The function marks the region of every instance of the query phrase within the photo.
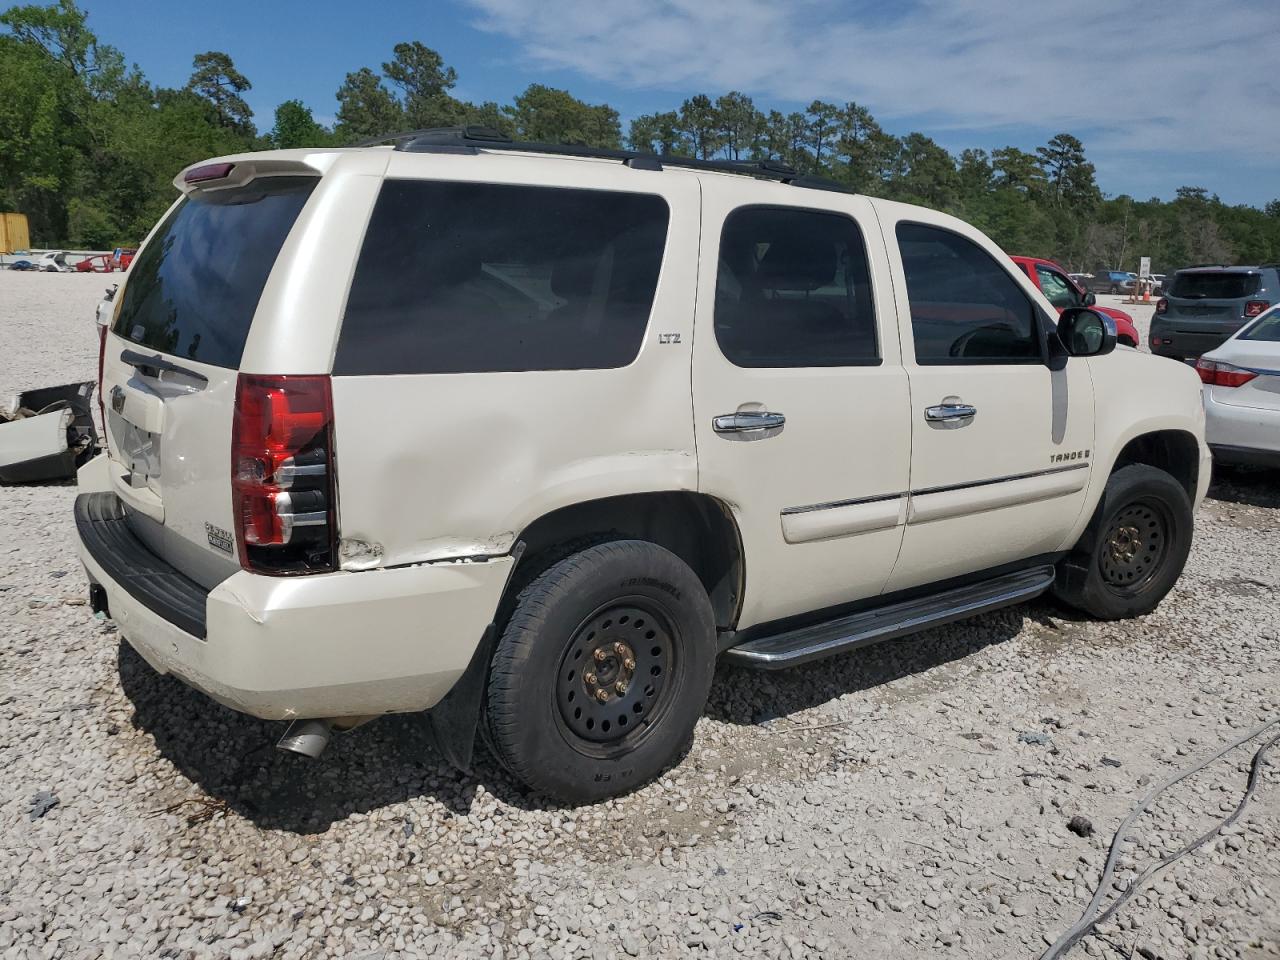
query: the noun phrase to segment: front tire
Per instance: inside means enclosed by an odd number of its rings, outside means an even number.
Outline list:
[[[1115,471],[1109,479],[1095,515],[1073,552],[1059,564],[1054,593],[1060,600],[1101,620],[1124,619],[1148,614],[1162,601],[1183,571],[1192,541],[1193,519],[1190,499],[1181,485],[1166,472],[1145,464],[1132,464]]]
[[[684,562],[658,544],[625,539],[591,546],[554,564],[522,590],[496,648],[490,669],[486,708],[491,747],[500,763],[533,789],[567,803],[590,802],[635,789],[665,770],[686,749],[709,692],[715,664],[715,624],[710,602],[700,580]]]

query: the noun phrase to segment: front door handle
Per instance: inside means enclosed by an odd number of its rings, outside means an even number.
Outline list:
[[[930,422],[945,423],[970,423],[976,415],[977,411],[976,407],[965,403],[945,401],[941,404],[925,408],[925,419]]]
[[[780,413],[764,411],[760,412],[741,412],[713,417],[713,429],[717,434],[736,434],[762,432],[782,427],[785,423],[785,416]]]

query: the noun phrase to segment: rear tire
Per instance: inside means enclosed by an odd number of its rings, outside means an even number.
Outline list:
[[[1191,546],[1193,527],[1192,505],[1184,488],[1168,473],[1146,464],[1132,464],[1115,471],[1109,479],[1095,515],[1070,556],[1060,562],[1053,592],[1060,600],[1101,620],[1124,619],[1148,614],[1163,600],[1182,572]]]
[[[704,706],[715,668],[715,626],[711,605],[700,580],[683,561],[657,544],[624,539],[590,547],[555,563],[522,590],[496,648],[490,670],[486,708],[490,747],[504,767],[535,790],[567,803],[591,802],[637,788],[666,769],[685,751]]]
[[[1118,343],[1136,349],[1138,344],[1130,338],[1126,336],[1118,337]]]

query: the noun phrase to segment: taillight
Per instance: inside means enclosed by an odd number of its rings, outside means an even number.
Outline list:
[[[1196,368],[1202,381],[1206,384],[1217,386],[1233,388],[1238,387],[1252,380],[1258,375],[1254,372],[1222,362],[1207,360],[1202,358],[1197,361]]]
[[[1247,301],[1244,307],[1244,317],[1251,318],[1261,315],[1270,305],[1269,301],[1255,300]]]
[[[242,568],[256,572],[277,575],[330,571],[335,568],[337,530],[335,508],[336,487],[331,386],[329,376],[268,376],[240,374],[237,383],[231,457],[234,518]]]
[[[1162,297],[1157,300],[1155,307],[1155,314],[1163,314],[1167,312],[1168,306],[1168,299]]]

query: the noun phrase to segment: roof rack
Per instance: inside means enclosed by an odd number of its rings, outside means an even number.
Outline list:
[[[406,131],[358,142],[359,147],[393,143],[397,151],[476,154],[481,149],[545,154],[559,156],[617,160],[634,169],[659,171],[668,166],[751,176],[805,188],[850,193],[855,191],[835,181],[801,173],[789,165],[774,160],[705,160],[688,157],[618,149],[592,147],[580,144],[560,144],[516,141],[492,128],[470,125]]]

